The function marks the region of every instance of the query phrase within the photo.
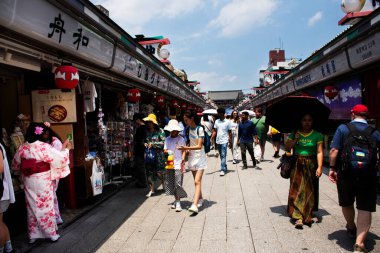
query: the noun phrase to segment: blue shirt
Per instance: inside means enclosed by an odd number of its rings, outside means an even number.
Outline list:
[[[239,124],[238,135],[238,139],[239,139],[241,143],[253,143],[253,137],[257,135],[256,129],[255,126],[252,121],[248,120],[244,121],[241,121]]]
[[[330,148],[333,148],[339,150],[343,149],[344,139],[348,137],[349,131],[348,127],[344,124],[341,124],[337,129],[333,138]],[[360,131],[364,131],[368,126],[368,125],[367,121],[359,119],[357,119],[350,122],[354,124],[354,126]],[[376,130],[373,134],[378,146],[380,147],[380,132]]]

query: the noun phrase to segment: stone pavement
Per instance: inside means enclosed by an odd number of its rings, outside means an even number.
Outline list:
[[[259,168],[250,167],[246,170],[241,170],[242,163],[233,166],[229,150],[228,174],[223,177],[219,176],[220,159],[213,156],[208,158],[208,167],[203,179],[203,196],[208,200],[197,216],[190,217],[188,211],[177,213],[169,207],[173,200],[171,196],[157,195],[147,199],[144,197],[146,190],[128,188],[122,191],[96,209],[90,214],[63,232],[60,241],[54,244],[45,243],[31,252],[88,252],[109,253],[140,252],[253,252],[259,253],[290,252],[351,252],[354,241],[348,239],[345,233],[345,223],[338,205],[336,187],[326,178],[327,169],[324,169],[324,174],[320,181],[320,210],[317,215],[321,221],[301,230],[295,230],[286,213],[286,209],[289,181],[281,178],[277,169],[278,160],[272,158],[259,164]],[[379,240],[380,230],[380,214],[375,212],[370,236],[367,241],[367,247],[373,252],[380,252]],[[190,198],[183,200],[183,206],[190,206],[194,187],[191,173],[186,172],[184,186]],[[268,142],[266,158],[270,158],[273,153]]]

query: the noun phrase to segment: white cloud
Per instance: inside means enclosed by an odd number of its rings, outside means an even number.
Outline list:
[[[237,76],[233,75],[219,75],[218,73],[214,72],[195,72],[197,73],[190,74],[189,80],[196,80],[200,82],[200,86],[202,91],[219,90],[227,90],[234,89],[230,86],[237,80]]]
[[[270,20],[271,15],[275,10],[278,6],[279,2],[278,0],[267,1],[269,0],[233,0],[225,5],[221,10],[218,17],[210,22],[209,25],[212,27],[221,28],[221,35],[226,37],[230,37],[243,34],[256,27],[261,26],[267,24]]]
[[[155,19],[172,19],[192,12],[196,9],[203,6],[203,0],[187,0],[185,1],[173,0],[105,0],[91,0],[96,4],[100,4],[110,11],[110,17],[125,29],[130,34],[144,33],[144,26]]]
[[[324,14],[320,11],[318,11],[318,12],[313,15],[313,16],[309,18],[308,22],[308,26],[310,26],[310,27],[315,25],[316,23],[322,19],[323,15]]]
[[[208,60],[208,65],[215,66],[221,66],[222,65],[222,61],[218,60]]]

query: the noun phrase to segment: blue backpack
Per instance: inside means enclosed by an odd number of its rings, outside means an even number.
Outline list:
[[[211,148],[211,139],[208,133],[205,131],[204,126],[197,126],[197,133],[199,137],[199,128],[202,127],[204,131],[204,136],[203,143],[204,149],[206,154],[210,152]],[[189,127],[187,127],[186,130],[186,135],[188,143],[190,142],[189,133]]]

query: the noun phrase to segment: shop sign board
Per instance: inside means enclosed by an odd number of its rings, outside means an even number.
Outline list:
[[[350,70],[349,66],[345,52],[341,51],[338,55],[328,58],[309,70],[294,78],[294,85],[296,90],[300,90],[322,81],[324,81],[332,78],[347,72]]]
[[[277,86],[279,87],[275,87],[275,88],[272,92],[272,94],[273,98],[277,98],[281,96],[282,96],[282,91],[281,86]]]
[[[32,91],[32,99],[33,121],[38,122],[63,123],[72,123],[77,122],[76,106],[76,102],[75,89],[68,91],[63,91],[59,89],[52,89],[50,90],[38,90]]]
[[[288,80],[287,82],[282,85],[281,84],[282,94],[285,95],[289,94],[295,91],[295,89],[294,85],[293,80]]]
[[[357,68],[371,63],[380,59],[380,34],[379,32],[370,36],[366,39],[352,46],[348,49],[348,53],[351,65],[353,68]]]
[[[356,77],[351,79],[334,84],[334,87],[338,90],[338,94],[335,98],[331,99],[325,96],[324,91],[324,87],[317,87],[307,91],[310,95],[315,97],[328,107],[331,109],[330,119],[339,120],[348,120],[351,118],[351,114],[350,110],[354,105],[362,103],[362,98],[361,81],[359,77]]]
[[[71,16],[44,0],[20,0],[16,1],[12,0],[2,0],[0,3],[0,23],[4,26],[41,42],[54,46],[65,51],[81,57],[93,63],[103,67],[110,67],[112,62],[113,50],[113,44],[84,25]]]

